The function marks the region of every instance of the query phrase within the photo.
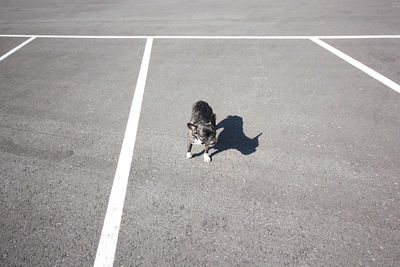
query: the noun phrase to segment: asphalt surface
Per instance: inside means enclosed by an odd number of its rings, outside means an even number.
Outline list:
[[[282,266],[286,265],[303,266],[398,266],[400,262],[400,98],[399,94],[309,40],[226,40],[154,39],[114,264],[118,266]],[[5,266],[89,266],[93,265],[145,45],[146,39],[76,39],[38,38],[0,62],[0,265]],[[311,2],[307,1],[203,2],[93,2],[65,1],[55,4],[48,1],[0,1],[0,34],[143,35],[282,35],[399,34],[399,4],[394,1]],[[324,41],[400,84],[400,39],[329,40]],[[207,101],[217,115],[219,142],[209,164],[203,162],[201,147],[193,147],[194,157],[186,161],[186,134],[191,105],[199,99]],[[1,37],[0,56],[28,39]]]
[[[397,262],[398,244],[399,157],[399,98],[397,94],[309,41],[181,41],[159,40],[154,45],[130,180],[117,253],[116,265],[222,265],[341,265],[391,265]],[[204,164],[201,156],[185,161],[185,129],[193,99],[205,99],[212,105],[223,127],[218,133],[224,150],[214,155],[211,165]],[[261,133],[257,142],[250,141]]]
[[[398,34],[400,23],[398,16],[400,12],[400,3],[395,0],[383,0],[379,1],[371,0],[351,0],[341,3],[330,0],[308,1],[304,0],[256,1],[241,0],[237,1],[191,1],[171,0],[161,1],[157,0],[141,1],[124,0],[112,1],[92,1],[66,0],[56,1],[42,0],[33,2],[28,0],[9,1],[1,0],[0,5],[1,14],[0,21],[0,32],[14,34],[56,34],[127,35],[266,35],[317,35],[324,34],[328,35],[343,34]]]
[[[91,265],[96,251],[112,182],[133,94],[132,86],[136,81],[143,51],[143,40],[45,40],[39,39],[1,63],[0,75],[1,79],[0,106],[1,125],[0,129],[1,185],[1,266],[27,265],[35,266],[62,265],[66,266],[81,265]]]

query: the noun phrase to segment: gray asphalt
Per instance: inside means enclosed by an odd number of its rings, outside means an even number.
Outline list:
[[[400,262],[400,95],[309,40],[188,40],[154,39],[114,266],[284,266],[331,266],[399,266]],[[38,38],[0,62],[0,266],[89,266],[93,265],[146,39],[76,39]],[[35,3],[28,1],[0,1],[0,34],[147,35],[280,35],[400,34],[399,5],[396,1],[349,1],[345,3],[317,1],[196,2],[167,1],[130,2],[126,1],[98,2],[63,1],[56,4],[44,0]],[[379,39],[375,40],[324,40],[400,84],[400,40]],[[201,147],[194,147],[195,158],[186,161],[186,134],[191,105],[201,99],[209,102],[217,115],[219,143],[210,164],[203,163]],[[27,38],[0,38],[0,56],[23,42]]]
[[[154,45],[141,118],[140,131],[137,141],[123,219],[116,265],[149,265],[153,266],[176,265],[273,265],[396,265],[399,245],[398,218],[399,184],[399,95],[309,41],[184,41],[158,40]],[[220,121],[228,118],[220,132],[220,142],[227,144],[225,150],[214,155],[212,164],[206,165],[199,156],[185,162],[185,129],[193,99],[205,99],[212,105]],[[258,146],[241,135],[251,139],[261,133]]]
[[[0,54],[1,56],[5,54],[22,43],[24,41],[28,39],[22,38],[0,38]]]
[[[0,5],[1,14],[0,21],[0,32],[14,34],[48,34],[137,35],[274,35],[367,34],[398,34],[400,23],[398,17],[400,13],[400,3],[395,0],[383,0],[379,1],[371,0],[351,0],[341,3],[331,0],[308,1],[304,0],[285,0],[275,1],[267,0],[249,1],[245,0],[233,1],[192,1],[170,0],[162,1],[158,0],[140,1],[125,0],[111,1],[85,1],[85,5],[79,0],[60,0],[56,3],[48,0],[33,1],[25,0],[11,1],[1,0]]]
[[[132,86],[136,81],[143,51],[144,40],[48,40],[38,39],[11,56],[1,63],[0,74],[1,80],[0,103],[1,195],[1,266],[26,265],[24,266],[75,265],[91,265],[96,251],[106,207],[124,132],[133,93]]]

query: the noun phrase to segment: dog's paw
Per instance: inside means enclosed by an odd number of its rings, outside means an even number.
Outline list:
[[[189,152],[187,152],[186,158],[188,159],[192,158],[192,154]]]
[[[204,162],[210,162],[211,160],[210,156],[206,153],[204,155]]]

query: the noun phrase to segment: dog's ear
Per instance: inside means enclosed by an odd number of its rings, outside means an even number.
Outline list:
[[[191,123],[187,123],[188,128],[194,133],[197,133],[197,129],[199,127]]]

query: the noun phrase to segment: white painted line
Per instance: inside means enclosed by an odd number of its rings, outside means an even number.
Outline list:
[[[311,38],[326,39],[399,39],[400,37],[400,35],[339,35],[335,36],[317,36]]]
[[[222,40],[285,40],[289,39],[293,40],[308,39],[307,36],[154,36],[154,38],[161,39],[201,39]]]
[[[2,56],[0,58],[0,62],[4,59],[6,58],[24,46],[35,39],[37,37],[31,37],[31,38],[22,43]]]
[[[37,37],[34,35],[21,35],[5,34],[0,34],[0,37],[6,37],[17,38],[21,37],[19,38],[24,38]]]
[[[27,38],[27,37],[48,38],[58,38],[63,39],[61,38],[78,39],[143,39],[152,38],[152,36],[111,36],[91,35],[0,35],[0,37],[13,37],[17,38],[19,37],[23,37]]]
[[[121,220],[128,181],[138,126],[146,80],[149,64],[153,39],[148,37],[146,44],[140,69],[130,112],[122,145],[117,167],[105,217],[100,240],[94,264],[95,267],[104,266],[113,266]]]
[[[317,38],[310,38],[310,40],[314,42],[332,53],[349,63],[367,74],[373,78],[379,81],[385,85],[399,93],[400,93],[400,86],[396,83],[389,79],[372,69],[360,62],[356,60],[344,53],[330,45],[325,42],[322,41]]]
[[[149,38],[158,39],[231,39],[233,40],[238,39],[265,40],[301,40],[314,38],[323,39],[399,39],[400,35],[343,35],[321,36],[166,36],[150,36],[131,35],[113,36],[91,35],[16,35],[4,34],[0,36],[1,37],[20,37],[55,38],[88,39],[129,39],[145,39]]]
[[[161,39],[231,39],[233,40],[238,39],[242,39],[247,40],[245,39],[258,40],[301,40],[313,38],[326,39],[374,39],[391,38],[395,39],[400,37],[400,35],[358,35],[360,36],[354,35],[350,36],[154,36],[154,38]]]

